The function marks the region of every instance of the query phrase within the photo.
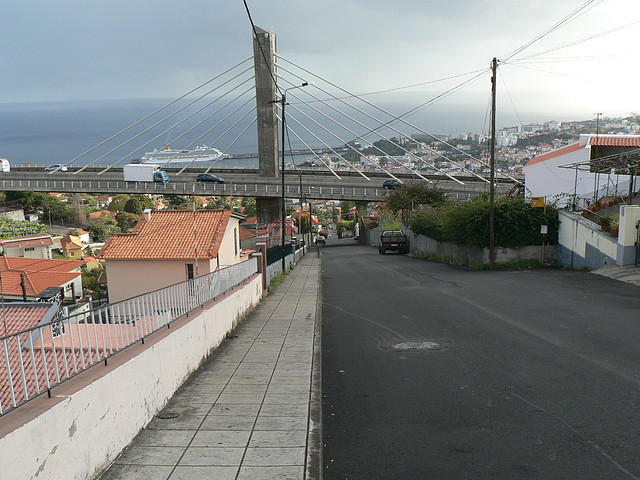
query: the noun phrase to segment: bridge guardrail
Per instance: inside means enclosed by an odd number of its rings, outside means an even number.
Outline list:
[[[0,338],[0,416],[45,393],[51,396],[51,389],[85,370],[102,362],[106,363],[109,357],[144,339],[148,336],[237,285],[259,271],[256,258],[218,270],[213,273],[129,299],[68,316],[60,315],[58,319],[33,328]]]

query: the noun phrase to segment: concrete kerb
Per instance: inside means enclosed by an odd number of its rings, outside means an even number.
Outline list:
[[[322,443],[323,439],[322,428],[322,357],[321,353],[322,339],[322,300],[321,259],[316,259],[319,264],[318,268],[317,281],[316,309],[314,335],[314,348],[309,409],[309,416],[306,461],[306,469],[305,476],[307,480],[322,480],[323,476]]]

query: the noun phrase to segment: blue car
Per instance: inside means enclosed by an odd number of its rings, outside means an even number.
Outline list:
[[[395,179],[387,179],[389,180],[385,180],[383,184],[383,188],[390,190],[398,188],[402,186],[403,186],[403,182],[399,180]]]
[[[201,182],[210,182],[223,184],[225,181],[224,179],[216,175],[208,173],[200,173],[197,177],[196,181]]]

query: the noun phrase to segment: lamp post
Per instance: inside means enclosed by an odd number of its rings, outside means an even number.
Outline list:
[[[285,255],[286,251],[285,242],[285,232],[286,234],[285,226],[286,216],[285,193],[285,117],[286,95],[287,91],[298,88],[304,87],[308,85],[308,82],[304,82],[300,85],[294,86],[283,90],[282,96],[279,101],[281,104],[282,145],[282,149],[281,182],[282,193],[281,204],[281,217],[282,226],[281,224],[282,232],[281,240],[282,250],[282,270],[284,273],[286,266],[286,262]]]

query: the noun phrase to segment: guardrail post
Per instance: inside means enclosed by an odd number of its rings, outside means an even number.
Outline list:
[[[258,263],[258,272],[261,274],[262,280],[263,295],[267,295],[269,281],[267,277],[267,252],[266,243],[262,242],[257,242],[256,246],[259,251],[256,255]]]

